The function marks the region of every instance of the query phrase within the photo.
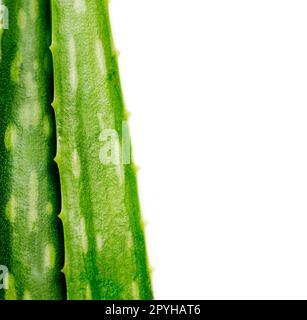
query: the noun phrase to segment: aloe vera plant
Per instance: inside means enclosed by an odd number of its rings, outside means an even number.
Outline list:
[[[111,36],[108,8],[108,0],[52,0],[52,31],[53,37],[51,49],[53,54],[54,68],[55,96],[53,106],[55,111],[57,131],[57,152],[56,161],[59,167],[62,197],[62,212],[60,216],[63,222],[65,245],[65,265],[63,270],[66,278],[67,292],[68,299],[151,299],[152,295],[149,270],[146,255],[143,227],[141,220],[136,181],[136,168],[127,155],[130,149],[127,137],[127,129],[125,123],[128,117],[124,107],[118,71],[117,54]]]
[[[0,299],[64,299],[67,294],[68,299],[153,299],[137,190],[136,169],[130,157],[130,145],[126,111],[124,107],[117,65],[117,53],[112,42],[108,10],[108,0],[52,0],[52,33],[50,17],[50,0],[31,1],[15,0],[0,0],[10,21],[0,24],[0,266],[10,271],[6,290],[0,290]],[[53,98],[53,88],[55,92],[53,105],[56,117],[57,139],[51,102]],[[64,260],[63,240],[65,240],[65,264],[63,270],[66,280],[66,286],[61,271]],[[62,211],[60,216],[64,226],[64,235],[61,222],[57,216],[60,211],[60,195],[62,195]],[[59,166],[61,186],[58,182],[58,174],[54,158]],[[54,61],[53,67],[49,48],[52,39],[51,48]]]
[[[57,169],[53,160],[55,153],[55,133],[53,129],[53,111],[51,107],[53,85],[52,80],[52,65],[49,47],[51,41],[50,6],[49,0],[32,1],[16,0],[6,0],[1,2],[9,16],[9,28],[5,29],[2,22],[0,34],[0,178],[0,264],[8,267],[9,271],[8,290],[0,290],[0,299],[63,299],[65,296],[61,274],[63,256],[60,220],[56,217],[60,210],[59,205]]]

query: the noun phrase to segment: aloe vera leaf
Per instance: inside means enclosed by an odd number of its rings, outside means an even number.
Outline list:
[[[1,2],[9,16],[8,30],[2,26],[0,42],[1,53],[0,66],[0,251],[0,264],[8,267],[9,271],[8,290],[0,290],[0,299],[61,299],[65,297],[61,272],[63,261],[63,248],[61,232],[61,222],[56,215],[60,212],[57,169],[53,159],[56,152],[55,147],[56,143],[54,125],[54,117],[51,105],[53,96],[52,63],[49,47],[51,41],[50,0],[33,1],[16,0],[12,1],[6,0]]]
[[[58,152],[56,158],[59,167],[62,197],[62,212],[60,216],[63,222],[65,245],[65,271],[68,299],[152,299],[151,283],[144,238],[144,230],[141,218],[136,179],[136,170],[133,163],[125,164],[121,161],[124,155],[122,149],[129,150],[129,144],[122,144],[122,138],[128,134],[123,122],[128,118],[124,107],[119,77],[116,52],[111,36],[108,7],[108,2],[104,0],[64,0],[52,0],[52,31],[53,39],[51,48],[54,62],[55,96],[53,105],[56,117]],[[107,151],[110,140],[113,147],[110,158]]]

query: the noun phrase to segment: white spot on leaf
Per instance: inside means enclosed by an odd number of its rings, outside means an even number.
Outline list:
[[[131,285],[131,288],[133,299],[138,300],[139,300],[140,296],[139,287],[138,283],[135,281],[133,281]]]
[[[38,217],[38,197],[39,199],[38,191],[39,193],[38,186],[38,180],[37,173],[33,171],[32,171],[30,175],[29,186],[29,215],[28,217],[29,227],[32,228]]]
[[[28,129],[32,126],[33,127],[37,127],[39,124],[41,116],[41,111],[39,102],[34,102],[31,104],[26,104],[21,107],[19,113],[19,120],[24,129]]]
[[[24,31],[26,27],[27,19],[25,11],[22,9],[20,9],[18,15],[18,26],[22,32],[23,31]]]
[[[82,247],[84,252],[86,253],[88,249],[88,243],[86,231],[86,226],[84,218],[81,218],[80,223],[80,231],[79,229],[80,234]]]
[[[86,11],[86,4],[85,0],[75,0],[74,5],[75,9],[77,13],[85,13]]]
[[[73,37],[71,37],[69,41],[69,45],[70,69],[70,80],[71,88],[75,94],[78,85],[77,66],[77,61],[76,48],[75,41]]]
[[[50,269],[53,268],[55,261],[55,250],[53,245],[51,244],[47,244],[44,251],[44,266],[46,269]]]
[[[76,149],[73,151],[72,158],[72,169],[73,175],[77,178],[81,177],[80,176],[80,161],[78,153]]]
[[[46,207],[46,211],[50,216],[53,212],[53,206],[51,202],[48,202],[47,206]]]
[[[38,5],[39,1],[35,1],[31,0],[33,1],[29,1],[29,10],[31,18],[31,19],[35,21],[38,17],[39,12],[38,12],[39,10]]]
[[[86,300],[92,300],[92,294],[90,285],[87,285],[86,290],[86,298],[85,296]]]
[[[32,297],[29,291],[26,290],[24,293],[23,300],[32,300]]]
[[[127,236],[127,245],[128,249],[131,249],[133,245],[133,237],[131,232],[129,232]]]
[[[16,126],[12,124],[10,124],[7,128],[5,134],[5,146],[7,150],[12,150],[17,144],[18,137],[17,132]]]
[[[103,240],[101,236],[99,234],[96,238],[96,243],[97,251],[101,251],[103,246]]]
[[[11,66],[10,72],[11,78],[14,82],[19,82],[20,79],[21,55],[20,51],[18,51],[15,56]]]
[[[8,288],[9,289],[5,290],[5,299],[8,300],[16,300],[17,298],[16,292],[15,281],[14,276],[10,273],[9,272],[8,279]]]
[[[38,96],[38,84],[36,80],[34,79],[34,75],[30,72],[28,72],[25,77],[26,89],[26,93],[27,97],[33,98],[37,98]]]
[[[16,201],[14,196],[12,195],[6,207],[6,215],[10,222],[13,224],[15,220],[16,214]]]
[[[98,63],[99,68],[101,73],[104,75],[106,73],[106,69],[104,56],[104,52],[102,42],[101,40],[97,40],[96,43],[96,56]]]

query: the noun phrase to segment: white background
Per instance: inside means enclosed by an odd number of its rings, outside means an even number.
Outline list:
[[[133,114],[130,120],[135,160],[140,166],[139,180],[144,218],[148,222],[146,230],[149,255],[154,272],[155,298],[163,299],[307,299],[307,5],[307,1],[240,0],[112,0],[110,6],[115,41],[120,53],[120,69],[127,109]]]

